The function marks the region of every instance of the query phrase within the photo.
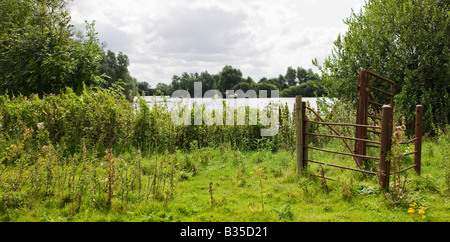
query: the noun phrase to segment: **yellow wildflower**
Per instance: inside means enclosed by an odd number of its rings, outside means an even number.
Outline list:
[[[422,215],[426,212],[425,211],[421,209],[421,210],[418,211],[419,216],[420,215]]]
[[[414,214],[413,213],[415,212],[414,208],[409,208],[408,213]]]

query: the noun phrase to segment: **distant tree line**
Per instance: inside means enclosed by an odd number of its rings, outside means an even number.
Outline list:
[[[194,82],[202,82],[202,97],[207,90],[219,90],[225,98],[227,90],[241,90],[245,92],[249,90],[255,90],[258,95],[259,90],[266,90],[269,98],[271,90],[280,90],[280,97],[293,97],[300,95],[307,97],[312,97],[326,95],[322,81],[319,75],[315,73],[310,69],[307,70],[301,67],[294,68],[288,67],[285,75],[280,75],[275,78],[269,78],[263,77],[257,83],[250,77],[244,78],[242,73],[239,69],[226,65],[218,74],[211,74],[206,71],[200,73],[184,73],[180,76],[174,75],[170,84],[162,83],[158,83],[155,88],[151,88],[148,83],[142,82],[138,82],[138,93],[146,95],[152,95],[159,91],[165,95],[170,96],[175,90],[187,90],[193,98],[194,94]]]

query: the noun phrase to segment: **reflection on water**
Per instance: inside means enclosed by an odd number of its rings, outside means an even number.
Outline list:
[[[190,108],[195,103],[199,105],[205,105],[205,110],[223,110],[223,102],[225,102],[228,107],[233,108],[244,107],[248,106],[252,108],[262,109],[272,102],[274,106],[283,105],[287,105],[289,110],[292,111],[294,107],[295,102],[296,98],[236,98],[230,99],[198,98],[186,98],[182,99],[180,98],[162,97],[144,96],[143,99],[150,105],[156,104],[159,105],[164,105],[166,102],[168,110],[171,110],[179,104],[188,105]],[[317,98],[303,98],[303,102],[307,102],[308,106],[314,109],[317,109]],[[332,99],[326,98],[327,102],[331,102]]]

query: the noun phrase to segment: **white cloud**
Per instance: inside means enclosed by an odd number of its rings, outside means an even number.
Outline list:
[[[96,20],[96,29],[101,40],[107,42],[107,48],[116,52],[121,51],[128,55],[131,63],[129,72],[140,81],[148,81],[153,87],[159,82],[170,82],[172,75],[180,75],[184,72],[201,72],[206,70],[211,73],[217,73],[226,65],[231,65],[241,70],[245,76],[250,76],[255,80],[265,77],[275,77],[285,72],[288,66],[312,68],[311,60],[315,58],[321,61],[331,53],[332,45],[338,34],[347,30],[342,20],[350,16],[351,8],[357,10],[364,5],[364,0],[228,0],[195,0],[191,1],[179,0],[164,1],[160,0],[113,0],[109,1],[91,0],[75,0],[71,5],[73,25],[83,29],[84,20]]]

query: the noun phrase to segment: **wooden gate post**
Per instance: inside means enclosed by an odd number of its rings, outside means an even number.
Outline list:
[[[357,90],[358,94],[358,98],[357,117],[356,124],[367,125],[368,123],[368,93],[367,86],[369,85],[370,79],[368,72],[364,70],[360,72],[360,76],[358,82]],[[363,141],[355,141],[355,153],[361,155],[366,155],[366,143]],[[361,139],[367,139],[367,128],[363,127],[357,127],[356,130],[355,137]],[[359,165],[362,166],[364,161],[362,157],[357,157],[356,159]]]
[[[298,175],[302,173],[304,165],[303,161],[303,155],[304,157],[303,150],[303,119],[303,109],[302,96],[296,96],[295,111],[296,133],[296,167]]]
[[[415,168],[414,166],[415,171],[419,176],[421,172],[421,155],[422,145],[423,125],[423,106],[421,105],[417,105],[416,107],[415,128],[415,153],[414,158]]]
[[[392,107],[388,105],[384,105],[382,108],[382,119],[381,134],[380,157],[380,161],[379,168],[380,166],[378,177],[381,190],[388,190],[389,188],[390,165],[390,161],[387,156],[391,148],[392,136],[393,122]]]
[[[307,163],[308,157],[308,149],[304,147],[308,146],[309,142],[309,136],[305,134],[308,133],[309,133],[309,128],[310,124],[305,120],[307,120],[306,113],[306,102],[302,102],[302,117],[303,125],[302,123],[303,129],[303,167],[305,170],[308,166],[308,161]]]

